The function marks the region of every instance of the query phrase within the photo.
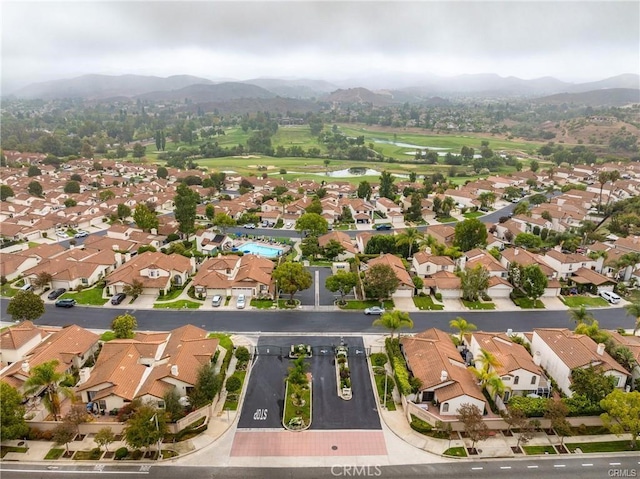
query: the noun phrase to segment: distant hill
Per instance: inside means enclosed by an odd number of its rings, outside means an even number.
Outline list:
[[[594,82],[584,83],[575,85],[571,91],[574,92],[585,92],[605,88],[609,89],[614,88],[640,89],[640,75],[632,74],[624,74]]]
[[[218,84],[201,84],[191,85],[180,89],[168,91],[157,91],[138,95],[136,98],[143,100],[158,101],[183,101],[187,99],[194,103],[201,103],[226,101],[243,98],[272,98],[276,96],[275,94],[258,86],[235,82],[227,82]]]
[[[352,88],[348,89],[339,89],[324,97],[323,100],[331,102],[354,103],[370,103],[377,106],[384,106],[399,103],[401,102],[394,99],[393,95],[389,92],[379,93],[375,93],[372,91],[365,88]]]
[[[609,89],[602,89],[578,93],[562,93],[538,98],[533,101],[536,103],[543,104],[561,104],[565,103],[569,104],[589,106],[595,107],[600,106],[622,106],[634,103],[640,103],[640,90],[628,88],[611,88]]]
[[[288,113],[299,114],[304,114],[308,112],[316,112],[320,110],[320,106],[317,102],[305,99],[296,99],[280,97],[274,97],[272,98],[242,98],[226,101],[206,102],[202,103],[185,105],[179,109],[185,111],[195,112],[199,110],[207,112],[217,111],[223,114],[239,114],[252,113],[258,111],[268,111],[276,114],[280,113],[287,116]]]
[[[325,81],[319,80],[304,79],[288,80],[269,78],[259,78],[243,81],[242,83],[255,85],[263,88],[283,97],[308,99],[310,98],[319,97],[338,89],[338,86]]]
[[[28,98],[40,98],[44,99],[67,98],[102,99],[113,97],[133,97],[137,95],[160,90],[171,90],[180,89],[195,84],[212,84],[212,80],[186,75],[178,75],[165,78],[153,76],[127,75],[114,76],[104,75],[85,75],[79,77],[32,84],[15,92],[15,97]]]

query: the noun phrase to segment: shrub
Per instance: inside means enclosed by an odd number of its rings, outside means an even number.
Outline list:
[[[528,417],[543,417],[546,410],[547,402],[547,398],[532,398],[520,396],[515,396],[510,399],[509,406],[513,408],[521,411]]]
[[[239,362],[246,362],[250,360],[250,354],[248,350],[245,346],[239,346],[236,350],[235,355],[236,357]]]
[[[378,366],[380,367],[384,366],[387,362],[388,361],[387,357],[385,353],[374,353],[370,355],[370,357],[371,361],[374,366]]]
[[[241,380],[237,376],[233,375],[227,379],[226,383],[226,387],[227,391],[234,392],[236,392],[241,388],[242,384]]]
[[[172,242],[177,240],[180,239],[180,235],[179,235],[175,233],[172,233],[167,236],[167,242]]]
[[[2,275],[1,277],[0,275],[0,285],[4,285],[7,283],[7,279],[6,276]]]
[[[140,460],[143,456],[143,454],[144,454],[142,450],[136,449],[131,454],[132,459],[136,460]]]
[[[128,456],[128,449],[125,447],[119,447],[115,452],[115,460],[121,460]]]
[[[440,293],[435,293],[434,296],[437,301],[442,301],[442,294]]]
[[[599,404],[590,402],[586,397],[575,393],[571,398],[563,398],[562,401],[567,407],[569,411],[569,416],[594,416],[599,415],[604,412],[601,408]]]
[[[411,417],[410,427],[414,430],[420,433],[426,434],[432,432],[433,428],[429,423],[420,419],[412,414]]]

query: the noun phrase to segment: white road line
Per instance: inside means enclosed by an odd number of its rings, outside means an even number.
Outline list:
[[[562,464],[557,464],[552,467],[557,468],[563,468],[567,466],[563,464]]]
[[[587,464],[582,464],[583,467],[591,467],[594,465],[591,463],[585,463]]]
[[[319,270],[315,270],[315,293],[314,304],[316,308],[319,306],[319,296],[320,292],[319,275]]]
[[[609,463],[609,465],[615,466],[620,465],[622,464],[619,462],[611,462],[613,463]]]
[[[511,466],[501,466],[500,469],[504,470],[508,470],[511,469]]]
[[[483,470],[483,467],[473,467],[470,469],[475,470]]]
[[[536,469],[540,466],[534,465],[530,465],[528,466],[527,467],[527,468],[532,469]]]

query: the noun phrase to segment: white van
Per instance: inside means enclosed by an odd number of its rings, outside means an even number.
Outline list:
[[[600,291],[600,296],[612,304],[616,304],[620,302],[621,298],[620,296],[613,292],[609,291]]]
[[[25,284],[19,289],[22,291],[29,291],[33,288],[31,284]]]

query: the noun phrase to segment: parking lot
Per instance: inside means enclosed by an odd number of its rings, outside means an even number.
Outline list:
[[[306,360],[309,364],[309,371],[312,375],[313,401],[313,415],[311,429],[321,430],[336,429],[381,429],[375,398],[369,374],[362,338],[347,337],[345,341],[349,348],[349,365],[352,380],[353,398],[348,401],[342,400],[337,394],[333,347],[340,344],[340,337],[280,337],[261,337],[258,342],[256,358],[252,370],[238,426],[240,428],[282,428],[282,415],[284,402],[285,378],[291,362],[287,355],[291,344],[308,344],[312,346],[313,357]]]

